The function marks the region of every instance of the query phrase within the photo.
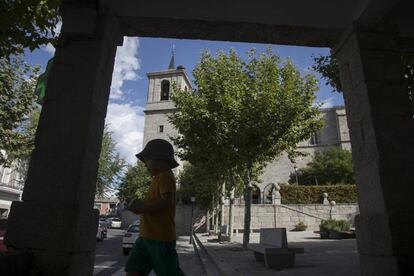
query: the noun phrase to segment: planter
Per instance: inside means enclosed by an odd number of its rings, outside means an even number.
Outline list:
[[[355,231],[343,231],[329,230],[329,238],[332,239],[347,239],[356,238]]]
[[[356,238],[355,231],[342,231],[330,230],[327,230],[323,231],[315,231],[313,232],[319,234],[321,239],[349,239]]]
[[[323,239],[329,239],[330,237],[329,232],[327,231],[320,231],[319,234],[320,234],[320,238]]]

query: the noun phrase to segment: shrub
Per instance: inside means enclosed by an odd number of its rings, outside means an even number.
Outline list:
[[[331,219],[327,220],[322,220],[320,225],[319,226],[320,231],[324,231],[323,232],[331,230],[340,231],[349,231],[351,226],[349,222],[345,220],[340,220]]]
[[[332,147],[324,151],[316,154],[311,162],[308,163],[307,166],[298,170],[298,184],[303,185],[329,185],[335,183],[340,183],[355,184],[352,156],[351,152],[347,150],[336,147]],[[289,183],[296,183],[296,174],[294,173],[290,175]]]
[[[313,204],[322,203],[322,195],[324,192],[328,193],[328,198],[330,201],[333,200],[337,203],[357,203],[357,194],[356,185],[320,185],[316,186],[288,185],[285,184],[281,186],[280,192],[282,199],[282,204]]]
[[[306,230],[308,226],[302,222],[298,222],[300,223],[296,224],[294,229],[292,230],[295,231],[304,231]]]

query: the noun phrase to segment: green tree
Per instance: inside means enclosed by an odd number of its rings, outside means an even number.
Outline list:
[[[151,177],[144,163],[140,162],[136,162],[138,163],[134,166],[128,166],[126,174],[123,177],[120,184],[118,193],[118,197],[123,201],[129,201],[135,198],[144,199],[148,192],[151,181]]]
[[[251,209],[251,195],[254,168],[260,168],[286,150],[293,156],[296,152],[296,144],[307,139],[322,126],[318,107],[313,105],[317,88],[315,76],[311,75],[301,76],[298,70],[290,60],[282,62],[279,56],[269,51],[258,55],[253,49],[248,54],[246,62],[232,49],[228,55],[220,51],[215,57],[205,51],[193,72],[197,89],[189,93],[175,87],[172,98],[178,111],[169,118],[181,134],[173,140],[183,151],[182,156],[191,162],[198,161],[211,162],[219,169],[232,173],[237,171],[242,172],[245,204],[245,213],[243,247],[247,247],[249,241]]]
[[[325,80],[327,85],[332,86],[334,91],[341,93],[342,89],[339,72],[339,67],[336,59],[328,55],[329,56],[318,55],[313,58],[314,62],[313,69],[319,73]],[[412,110],[414,114],[414,55],[405,53],[401,56],[402,59],[403,73],[406,81],[409,98],[412,104]]]
[[[213,198],[218,199],[220,196],[220,187],[223,180],[222,180],[220,175],[218,175],[213,171],[206,169],[206,167],[187,164],[184,167],[183,171],[180,173],[178,181],[180,189],[179,190],[181,199],[185,203],[189,203],[191,195],[196,197],[196,204],[202,208],[207,209],[211,208],[211,205]]]
[[[122,173],[125,166],[125,162],[119,155],[115,148],[116,144],[112,137],[112,133],[107,129],[107,125],[105,127],[103,135],[101,151],[99,161],[99,167],[97,176],[96,189],[96,194],[98,197],[102,197],[113,191],[118,188],[119,183],[121,179]]]
[[[355,181],[353,167],[352,155],[350,151],[336,147],[332,147],[326,151],[316,154],[311,162],[304,168],[298,170],[298,181],[300,185],[319,185],[342,184],[355,184]],[[291,173],[289,183],[296,183],[296,175]]]
[[[13,56],[10,60],[4,58],[0,58],[0,149],[5,152],[0,151],[0,165],[8,165],[12,159],[30,155],[33,146],[32,137],[21,131],[19,127],[28,117],[29,115],[36,107],[34,90],[39,70],[39,67],[33,67],[25,63],[21,55]]]
[[[22,54],[25,47],[34,50],[40,46],[54,41],[56,34],[54,29],[56,25],[60,20],[58,12],[59,8],[60,0],[17,0],[13,1],[9,0],[0,0],[0,58],[8,58],[16,54]]]

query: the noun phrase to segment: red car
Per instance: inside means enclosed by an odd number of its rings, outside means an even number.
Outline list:
[[[7,251],[7,248],[4,242],[4,238],[6,233],[6,229],[7,219],[0,219],[0,252],[3,251]]]

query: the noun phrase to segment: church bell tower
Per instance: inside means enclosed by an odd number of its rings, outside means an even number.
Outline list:
[[[175,68],[175,52],[173,50],[170,62],[168,68],[160,71],[147,73],[148,81],[148,85],[147,102],[145,112],[145,118],[144,137],[143,142],[145,146],[150,140],[159,138],[172,142],[168,136],[175,136],[178,134],[173,125],[170,124],[167,116],[176,110],[174,104],[171,100],[171,96],[173,84],[182,89],[192,91],[192,86],[184,66],[180,65]],[[182,163],[176,157],[180,164]]]

